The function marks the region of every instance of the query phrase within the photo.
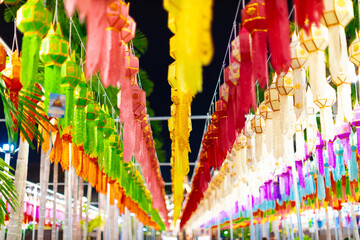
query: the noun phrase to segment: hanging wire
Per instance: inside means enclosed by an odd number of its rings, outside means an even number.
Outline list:
[[[55,0],[55,8],[53,22],[54,27],[56,23],[57,25],[58,21],[58,0]]]
[[[98,74],[97,74],[95,75],[97,79],[99,84],[107,98],[110,105],[112,109],[113,113],[113,119],[115,115],[115,109],[111,102],[101,81]],[[73,26],[78,37],[81,45],[81,47],[84,51],[86,55],[86,49],[84,44],[79,33],[79,32],[76,27],[74,23],[71,18],[70,22]],[[90,88],[92,88],[92,76],[90,79]]]
[[[70,17],[69,25],[70,23],[69,30],[69,55],[71,55],[72,51],[71,47],[71,43],[72,29],[72,17]],[[81,56],[82,58],[82,53]]]
[[[18,54],[19,54],[19,50],[17,37],[17,33],[16,20],[17,20],[15,16],[14,21],[14,33],[12,45],[12,53],[14,50],[14,46],[16,46],[16,50],[18,50]]]

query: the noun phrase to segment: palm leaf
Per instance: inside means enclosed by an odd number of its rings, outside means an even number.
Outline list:
[[[13,176],[9,170],[7,169],[13,170],[10,166],[5,163],[1,158],[0,161],[0,194],[3,198],[0,198],[0,225],[4,225],[4,212],[8,217],[9,215],[7,211],[6,202],[14,209],[17,205],[17,195],[15,187],[12,180]]]
[[[136,33],[134,38],[132,41],[134,47],[135,53],[135,55],[139,58],[145,54],[148,48],[148,41],[145,34],[140,30],[138,29],[137,28]]]

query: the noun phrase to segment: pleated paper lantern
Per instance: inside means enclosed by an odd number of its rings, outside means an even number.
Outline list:
[[[22,88],[22,85],[20,79],[21,63],[18,54],[17,50],[15,50],[11,56],[9,63],[6,66],[2,73],[2,77],[5,84],[9,91],[10,95],[10,99],[13,103],[16,109],[18,108],[18,98],[19,92]]]
[[[303,112],[306,104],[306,75],[305,68],[308,62],[308,53],[305,49],[301,47],[300,43],[296,34],[294,33],[290,47],[291,53],[291,66],[293,70],[294,76],[294,102],[295,112],[298,119]]]
[[[257,112],[254,117],[251,121],[251,125],[252,131],[253,131],[257,134],[263,133],[263,132],[265,128],[265,120],[260,116],[259,111],[258,109]]]
[[[277,79],[276,84],[278,90],[280,95],[284,95],[293,96],[294,94],[294,88],[293,73],[291,69],[289,69],[289,71],[285,74],[286,73],[281,73]]]
[[[324,51],[328,45],[328,29],[323,25],[318,26],[320,27],[312,26],[308,35],[304,30],[300,30],[300,37],[301,45],[308,53],[312,53],[319,50]]]
[[[268,107],[273,111],[279,111],[280,109],[280,97],[279,92],[276,86],[276,81],[272,81],[274,82],[269,86],[269,88],[265,90],[264,95],[265,101],[264,99],[264,104]],[[273,78],[276,79],[276,76]]]
[[[323,23],[327,26],[340,25],[345,26],[354,18],[353,5],[351,0],[324,0],[324,6],[325,8],[323,14],[322,23]]]
[[[139,69],[139,59],[133,54],[131,52],[128,48],[125,52],[125,62],[126,66],[125,75],[126,78],[133,78],[138,73]]]
[[[22,42],[22,61],[23,61],[21,73],[21,82],[25,89],[34,85],[35,77],[37,71],[39,58],[39,54],[41,39],[48,31],[50,27],[51,19],[51,14],[43,5],[39,0],[28,0],[17,12],[17,27],[24,35]]]
[[[261,117],[265,120],[270,119],[272,119],[273,111],[268,107],[266,105],[263,101],[259,106],[259,113]]]
[[[4,46],[0,43],[0,73],[4,68],[5,70],[6,65],[6,61],[7,53]]]
[[[120,34],[121,38],[126,44],[132,40],[135,36],[136,30],[136,23],[132,17],[128,16],[124,27],[121,29]]]
[[[355,40],[350,44],[349,49],[350,61],[357,66],[360,66],[360,47],[359,32],[355,31],[356,35],[355,33],[356,37]]]

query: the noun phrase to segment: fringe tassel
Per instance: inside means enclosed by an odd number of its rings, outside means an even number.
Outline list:
[[[321,200],[325,199],[325,189],[323,176],[320,174],[318,174],[317,177],[317,187],[318,195],[318,199]]]

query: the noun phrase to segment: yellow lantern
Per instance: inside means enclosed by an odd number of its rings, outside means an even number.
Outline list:
[[[279,111],[280,109],[280,97],[279,92],[276,86],[276,80],[275,82],[276,76],[275,74],[272,84],[269,87],[269,88],[265,90],[264,95],[265,101],[264,99],[264,104],[273,111]]]
[[[176,35],[175,35],[171,37],[169,42],[170,48],[170,56],[174,59],[176,59],[176,52],[177,48],[176,41]]]
[[[286,73],[281,73],[278,78],[276,82],[276,85],[280,95],[284,95],[293,96],[294,94],[294,79],[293,73],[291,69],[288,69],[290,70]]]

